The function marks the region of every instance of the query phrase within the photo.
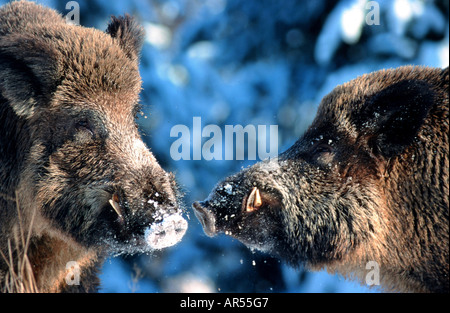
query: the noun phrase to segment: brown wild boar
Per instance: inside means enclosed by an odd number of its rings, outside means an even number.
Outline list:
[[[70,291],[95,291],[98,287],[97,271],[107,253],[127,253],[146,252],[175,244],[184,236],[187,226],[179,206],[179,197],[173,175],[166,173],[140,138],[135,118],[139,108],[141,81],[138,69],[138,59],[143,40],[143,29],[131,17],[113,17],[106,32],[69,24],[57,12],[30,2],[11,2],[0,8],[0,283],[0,290],[8,290],[6,285],[20,269],[16,267],[19,261],[27,258],[39,291],[49,292]],[[81,271],[79,284],[68,285],[66,279],[69,274],[66,265],[76,261]]]
[[[378,265],[380,282],[384,290],[423,292],[449,292],[449,69],[405,66],[397,69],[384,70],[365,75],[336,88],[322,100],[313,123],[299,140],[276,159],[261,162],[225,179],[217,185],[205,201],[193,203],[195,213],[209,237],[222,231],[238,239],[250,247],[268,252],[295,266],[302,264],[317,270],[322,268],[348,276],[357,276],[364,284],[369,269],[375,269],[374,263]]]

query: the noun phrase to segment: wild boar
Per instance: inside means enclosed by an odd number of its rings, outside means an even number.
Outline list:
[[[322,100],[315,119],[302,137],[291,147],[277,158],[260,162],[220,182],[205,201],[193,203],[193,208],[207,235],[213,236],[219,232],[224,232],[238,239],[248,246],[275,255],[293,266],[303,265],[318,270],[326,267],[328,271],[359,278],[364,284],[368,274],[366,265],[377,264],[381,284],[384,291],[449,292],[449,76],[449,69],[406,66],[395,69],[383,70],[361,76],[336,88]]]
[[[129,16],[113,17],[105,32],[90,28],[68,24],[62,16],[55,11],[30,2],[11,2],[0,8],[0,253],[0,285],[6,290],[5,286],[19,270],[17,263],[26,258],[35,281],[35,287],[41,292],[78,291],[96,291],[98,287],[97,270],[108,253],[128,253],[145,252],[170,246],[181,240],[187,228],[187,222],[182,216],[179,194],[173,175],[164,171],[140,137],[135,117],[140,110],[139,95],[141,88],[138,61],[144,37],[143,29]],[[74,268],[66,264],[76,264],[81,272],[78,284],[67,284],[67,277]]]

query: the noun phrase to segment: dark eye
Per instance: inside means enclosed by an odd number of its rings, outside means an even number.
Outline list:
[[[330,166],[332,161],[333,161],[334,156],[333,149],[330,145],[324,144],[320,144],[314,149],[313,153],[314,157],[319,163]]]
[[[324,144],[319,144],[314,150],[314,154],[318,154],[329,153],[333,152],[333,150],[331,146]]]
[[[88,120],[81,120],[77,122],[75,126],[77,130],[77,131],[81,132],[85,132],[89,134],[89,135],[93,137],[94,136],[94,132],[92,127]]]

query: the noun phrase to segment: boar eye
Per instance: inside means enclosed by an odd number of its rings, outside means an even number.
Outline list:
[[[331,153],[333,149],[332,148],[331,146],[323,144],[319,144],[314,150],[314,154],[318,155],[319,154],[327,153]]]
[[[85,132],[89,134],[89,135],[93,137],[94,136],[94,132],[93,129],[90,124],[89,121],[85,120],[81,120],[77,122],[75,128],[76,126],[77,131]]]
[[[333,160],[333,149],[331,146],[324,144],[320,144],[314,149],[313,153],[316,160],[320,163],[330,165]]]

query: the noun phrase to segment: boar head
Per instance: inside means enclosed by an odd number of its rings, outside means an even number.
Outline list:
[[[186,231],[187,223],[181,216],[178,191],[173,176],[162,169],[153,155],[141,139],[136,122],[136,115],[139,111],[139,93],[141,89],[141,81],[138,69],[138,57],[143,41],[143,30],[129,16],[113,18],[106,32],[67,24],[58,15],[50,21],[46,20],[39,24],[40,15],[36,14],[32,31],[20,31],[20,27],[29,27],[26,23],[17,25],[18,30],[3,34],[0,43],[1,89],[2,101],[9,105],[11,145],[6,148],[16,160],[17,181],[9,183],[16,190],[24,219],[28,213],[37,208],[35,228],[37,234],[48,233],[65,238],[71,238],[85,247],[107,247],[118,253],[125,252],[129,253],[163,248],[174,244],[180,240]]]
[[[396,161],[408,155],[417,163],[421,157],[419,151],[413,158],[411,152],[418,140],[419,129],[423,126],[431,106],[437,102],[436,93],[431,81],[442,81],[440,69],[426,69],[422,71],[412,67],[406,67],[399,70],[389,70],[367,75],[338,87],[322,100],[315,119],[303,136],[290,148],[275,159],[263,161],[225,179],[216,186],[205,201],[193,203],[193,209],[207,235],[212,236],[220,232],[233,236],[248,246],[277,256],[294,266],[305,263],[315,267],[341,260],[352,254],[355,259],[376,260],[383,254],[396,253],[396,244],[388,244],[402,233],[402,221],[397,220],[398,212],[414,205],[404,204],[389,195],[390,189],[402,194],[412,192],[404,189],[427,182],[421,179],[413,183],[407,181],[415,171],[414,166],[406,161]],[[446,205],[437,203],[437,207]]]

